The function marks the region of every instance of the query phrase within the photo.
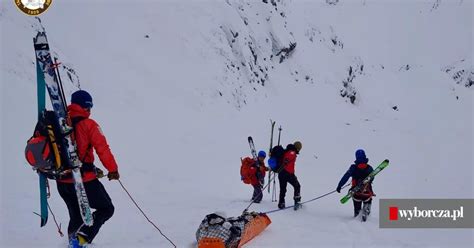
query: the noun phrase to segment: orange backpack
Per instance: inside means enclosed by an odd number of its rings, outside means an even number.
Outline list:
[[[247,157],[242,160],[240,172],[241,176],[241,180],[246,184],[252,184],[252,182],[256,180],[256,169],[257,169],[255,165],[256,161],[253,159],[249,157]]]

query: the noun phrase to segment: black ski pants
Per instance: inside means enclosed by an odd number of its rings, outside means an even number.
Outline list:
[[[102,225],[109,219],[110,219],[114,212],[114,207],[110,198],[103,185],[98,179],[94,179],[94,180],[84,183],[85,190],[87,195],[90,207],[97,210],[93,212],[93,225],[89,227],[84,225],[81,215],[74,185],[73,183],[65,183],[57,182],[57,187],[60,195],[66,203],[70,218],[68,229],[69,238],[70,237],[80,231],[85,234],[89,244],[94,239]]]
[[[364,206],[368,204],[369,206],[368,205],[369,209],[372,202],[372,198],[370,198],[364,201],[353,198],[354,210],[354,217],[356,217],[359,213],[362,208],[362,204],[363,202]],[[369,210],[370,212],[370,209]]]
[[[285,203],[285,197],[287,189],[287,185],[288,183],[293,186],[294,190],[294,199],[300,198],[300,193],[301,187],[299,182],[295,174],[292,174],[283,169],[279,174],[278,176],[280,189],[279,199],[279,203]]]
[[[254,189],[252,197],[253,202],[258,203],[260,203],[262,201],[263,195],[262,188],[262,184],[258,183],[260,184],[254,185],[252,185]]]

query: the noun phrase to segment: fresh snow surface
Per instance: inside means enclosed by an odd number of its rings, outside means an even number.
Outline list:
[[[352,217],[352,204],[339,204],[340,194],[333,194],[303,206],[299,211],[288,210],[269,214],[272,224],[245,247],[474,247],[474,231],[470,229],[379,229],[378,200],[382,198],[474,198],[473,167],[473,87],[466,86],[473,78],[473,0],[366,0],[316,1],[302,0],[260,1],[256,0],[158,1],[57,1],[40,17],[47,32],[51,48],[63,64],[74,71],[69,80],[65,69],[61,73],[68,96],[79,86],[94,96],[93,118],[101,125],[118,163],[122,181],[151,219],[180,247],[196,247],[195,231],[206,214],[218,211],[237,217],[248,204],[253,190],[239,181],[240,157],[250,155],[246,137],[252,136],[258,149],[269,150],[270,118],[283,128],[281,138],[284,145],[299,139],[304,145],[297,161],[296,172],[301,184],[303,201],[334,190],[340,178],[354,159],[354,150],[364,147],[373,167],[387,157],[391,163],[374,181],[376,194],[371,216],[365,224]],[[36,77],[32,39],[35,34],[36,20],[18,11],[12,0],[2,0],[0,7],[1,54],[0,59],[1,98],[0,147],[0,247],[66,247],[67,240],[58,236],[51,215],[47,227],[39,228],[39,197],[37,176],[26,162],[23,154],[25,143],[32,133],[36,118]],[[143,218],[117,182],[103,179],[103,183],[113,200],[116,210],[114,215],[103,227],[92,246],[97,248],[140,247],[170,247],[169,243]],[[65,205],[57,192],[55,183],[50,180],[51,192],[50,204],[66,233],[68,217]],[[252,206],[251,210],[263,212],[276,209],[266,191],[263,202]],[[295,50],[280,63],[277,53],[292,43],[297,43]],[[342,90],[357,94],[354,103],[340,96]],[[290,204],[293,190],[289,185],[286,201]]]

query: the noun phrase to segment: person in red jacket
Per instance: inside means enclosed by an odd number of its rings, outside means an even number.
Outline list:
[[[68,210],[70,219],[68,227],[68,231],[70,242],[76,238],[81,246],[92,242],[101,227],[114,214],[114,206],[111,199],[102,184],[97,178],[103,176],[103,172],[94,166],[94,155],[93,150],[95,150],[104,167],[109,171],[108,175],[109,180],[119,180],[118,166],[100,127],[94,120],[89,118],[93,107],[92,98],[90,94],[82,89],[73,93],[71,97],[71,105],[68,106],[68,111],[73,125],[79,159],[82,163],[81,172],[84,185],[88,199],[91,208],[96,209],[93,213],[93,224],[91,227],[83,225],[73,180],[71,172],[63,178],[57,180],[57,188],[60,195],[66,203]]]
[[[252,180],[251,185],[252,185],[254,189],[252,197],[252,201],[255,203],[259,203],[262,201],[263,195],[263,191],[262,193],[264,182],[265,174],[268,169],[265,165],[264,161],[266,157],[266,155],[265,151],[259,151],[257,158],[258,160],[258,168],[256,167],[252,167],[255,176]]]
[[[300,194],[301,186],[295,174],[295,164],[297,156],[302,147],[302,142],[297,141],[292,144],[288,144],[282,159],[283,160],[282,164],[283,168],[279,173],[278,178],[279,180],[280,190],[278,208],[282,209],[285,208],[285,197],[287,189],[286,190],[288,182],[293,186],[294,190],[294,198],[295,204],[300,202],[301,198]]]

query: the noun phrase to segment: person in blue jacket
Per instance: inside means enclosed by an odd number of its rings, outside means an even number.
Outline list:
[[[339,194],[342,188],[351,176],[352,178],[351,189],[368,176],[374,169],[368,164],[369,159],[367,158],[364,149],[358,149],[355,153],[356,160],[354,162],[340,180],[336,190]],[[353,195],[354,211],[354,217],[358,216],[362,206],[362,201],[364,204],[363,208],[367,215],[371,214],[370,213],[370,209],[372,201],[372,196],[376,195],[374,194],[372,188],[372,180],[363,187],[361,191],[357,192]]]

